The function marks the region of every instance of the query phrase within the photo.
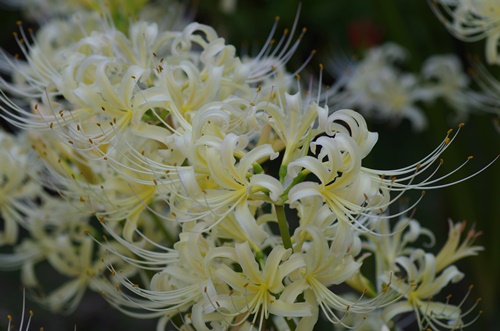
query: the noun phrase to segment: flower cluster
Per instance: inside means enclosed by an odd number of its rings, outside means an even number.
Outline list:
[[[492,94],[484,93],[488,90],[484,87],[481,92],[476,91],[471,88],[471,80],[464,70],[458,56],[451,54],[430,56],[422,65],[421,72],[417,74],[405,71],[401,68],[408,54],[401,46],[393,43],[388,43],[370,49],[360,61],[341,61],[337,59],[331,61],[330,70],[332,74],[347,82],[341,88],[329,97],[329,103],[338,107],[347,107],[356,109],[368,118],[372,118],[376,121],[398,124],[402,119],[409,120],[414,131],[421,131],[427,128],[428,120],[421,107],[440,98],[455,111],[452,122],[458,123],[467,119],[468,114],[480,111],[498,113],[498,108],[490,106],[495,99]],[[478,80],[485,81],[490,80],[487,71],[477,75]]]
[[[305,90],[299,77],[284,68],[297,49],[305,31],[296,33],[297,23],[275,40],[276,20],[268,42],[256,57],[241,58],[209,25],[178,22],[166,28],[153,21],[139,19],[117,25],[111,11],[89,11],[48,21],[35,35],[21,27],[16,37],[23,56],[10,56],[3,52],[0,66],[10,77],[1,79],[0,116],[23,131],[16,135],[1,131],[3,165],[0,186],[0,210],[4,224],[0,237],[0,244],[11,250],[0,255],[0,269],[21,269],[22,281],[34,298],[54,311],[71,311],[76,309],[86,289],[101,293],[108,302],[122,312],[138,318],[158,318],[158,330],[166,329],[168,323],[185,330],[276,329],[312,330],[321,315],[338,327],[359,328],[374,324],[387,329],[398,315],[415,312],[420,329],[454,329],[466,326],[476,318],[464,304],[430,300],[448,284],[464,276],[453,263],[482,249],[472,244],[477,234],[472,229],[463,241],[464,223],[450,224],[449,239],[437,255],[417,247],[416,240],[423,235],[434,240],[433,234],[406,216],[424,196],[394,215],[389,207],[409,190],[423,191],[453,184],[444,181],[448,175],[437,176],[442,154],[457,136],[450,130],[434,151],[414,164],[400,169],[380,170],[367,167],[364,161],[377,142],[378,134],[370,131],[362,115],[350,109],[330,110],[319,85],[317,97]],[[390,68],[396,47],[379,50],[346,81],[346,92],[336,97],[351,100],[363,109],[364,93],[379,94],[379,109],[392,109],[382,95],[393,88],[414,89],[413,77],[402,78],[407,84],[397,84]],[[68,280],[46,294],[36,265],[44,261]],[[436,60],[427,64],[429,75],[437,75],[435,94],[460,103],[446,85]],[[361,269],[368,256],[374,256],[375,273]],[[406,115],[417,113],[412,107],[397,103]],[[421,98],[406,90],[410,103]],[[390,219],[400,219],[392,229]],[[29,236],[17,235],[21,227]]]

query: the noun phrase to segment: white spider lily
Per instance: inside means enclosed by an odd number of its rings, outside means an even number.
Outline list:
[[[298,200],[315,195],[321,196],[339,220],[348,222],[355,221],[357,217],[371,211],[382,211],[389,198],[387,191],[372,179],[370,175],[362,170],[361,163],[361,153],[357,144],[350,136],[339,132],[333,137],[321,137],[311,144],[311,149],[313,153],[319,145],[321,149],[317,157],[305,156],[290,163],[288,169],[290,176],[295,177],[300,169],[305,169],[313,174],[319,179],[320,183],[306,181],[298,184],[291,188],[288,195],[291,204]]]
[[[389,321],[397,315],[414,311],[417,317],[419,330],[425,330],[429,328],[436,330],[449,329],[453,330],[468,325],[462,320],[475,306],[464,312],[461,308],[466,298],[458,306],[448,303],[449,297],[445,303],[432,301],[433,296],[439,293],[451,282],[456,282],[463,278],[463,274],[454,266],[449,266],[440,273],[436,268],[436,260],[434,255],[416,249],[410,257],[398,257],[395,261],[404,271],[406,275],[405,279],[390,281],[390,278],[386,276],[383,278],[393,290],[395,290],[405,297],[401,301],[394,303],[383,309],[382,314],[385,321]]]
[[[401,72],[394,63],[405,58],[405,52],[399,45],[388,43],[379,47],[373,48],[359,63],[351,64],[346,73],[341,74],[341,78],[347,81],[343,90],[336,93],[329,98],[329,103],[336,106],[357,109],[367,117],[377,120],[397,122],[405,118],[411,122],[413,128],[418,131],[425,128],[427,121],[422,112],[416,104],[417,101],[428,100],[431,96],[427,90],[419,87],[417,77],[413,74]]]
[[[258,330],[262,330],[263,322],[270,317],[270,314],[286,317],[299,317],[311,315],[311,309],[308,303],[294,303],[296,296],[283,294],[285,288],[283,281],[290,273],[304,265],[303,259],[296,255],[290,255],[292,250],[287,250],[280,246],[275,246],[267,258],[259,264],[256,260],[249,244],[246,242],[241,244],[235,244],[234,248],[221,251],[220,257],[228,258],[241,266],[242,272],[233,271],[228,265],[222,265],[215,270],[214,274],[232,289],[227,295],[219,295],[211,305],[205,308],[205,312],[217,311],[224,315],[234,316],[243,315],[242,321],[253,315],[252,324],[258,324]],[[283,299],[284,296],[291,301]],[[217,257],[217,253],[211,257]]]
[[[358,272],[362,262],[354,260],[351,250],[353,243],[352,233],[348,225],[340,223],[333,241],[330,244],[319,228],[309,225],[297,229],[295,233],[296,245],[295,250],[301,250],[307,265],[292,276],[293,283],[288,285],[284,295],[290,293],[304,293],[307,302],[320,308],[331,323],[347,326],[344,320],[349,313],[358,314],[370,312],[380,307],[384,301],[383,296],[367,300],[350,300],[330,288],[334,285],[339,285],[350,279]],[[310,243],[304,244],[304,238],[310,238]],[[305,319],[304,324],[316,323]]]
[[[261,145],[248,152],[243,151],[249,141],[243,137],[239,137],[233,134],[228,134],[222,141],[216,140],[200,139],[199,144],[207,144],[206,155],[208,182],[204,185],[198,188],[198,184],[186,182],[196,180],[185,178],[184,187],[195,187],[194,191],[186,197],[178,196],[171,201],[172,210],[180,217],[186,216],[187,220],[210,216],[215,219],[210,228],[215,226],[230,213],[234,213],[234,217],[251,241],[260,244],[268,235],[257,223],[254,216],[252,204],[260,205],[265,201],[277,201],[283,192],[283,186],[274,178],[265,174],[252,174],[251,169],[261,159],[269,157],[273,158],[277,156],[270,145]],[[194,204],[192,207],[202,208],[199,212],[190,216],[189,210],[182,210],[182,201],[187,200]],[[236,160],[235,155],[239,155],[239,161]]]
[[[170,253],[176,252],[177,256],[172,255],[170,259],[161,261],[165,254],[158,254],[156,262],[166,264],[164,268],[153,276],[149,287],[143,288],[135,283],[125,274],[113,271],[114,275],[121,285],[121,289],[118,293],[114,288],[101,287],[107,294],[106,299],[117,308],[129,315],[136,316],[161,317],[187,311],[196,303],[204,303],[208,306],[214,299],[217,292],[223,293],[228,291],[225,287],[214,282],[212,278],[213,269],[217,267],[218,263],[211,264],[205,257],[211,255],[214,248],[214,242],[204,238],[202,232],[203,224],[199,224],[188,231],[181,234],[180,239],[174,246]],[[155,258],[151,255],[148,259],[152,262]]]
[[[29,163],[28,150],[27,145],[28,141],[24,135],[14,136],[0,129],[0,145],[3,147],[0,150],[0,158],[2,162],[0,169],[0,217],[3,221],[2,229],[0,232],[0,245],[13,244],[17,241],[18,235],[18,226],[23,223],[24,216],[36,207],[35,199],[42,194],[42,187],[37,183],[29,178],[29,170],[35,170]]]
[[[438,271],[442,270],[447,266],[465,257],[477,255],[479,251],[483,250],[484,248],[480,246],[472,246],[473,242],[482,232],[476,232],[473,228],[468,231],[464,240],[461,243],[461,236],[464,231],[466,226],[466,222],[459,222],[455,224],[449,219],[449,228],[448,239],[435,258],[436,262],[436,270]]]
[[[498,53],[498,46],[500,35],[500,2],[496,0],[479,1],[459,0],[450,1],[448,0],[430,0],[431,4],[431,8],[448,30],[456,37],[467,42],[473,42],[486,39],[486,44],[485,55],[488,63],[493,64],[498,64],[500,60]]]
[[[474,113],[478,111],[496,111],[487,106],[487,103],[494,103],[494,97],[488,98],[487,94],[473,91],[470,87],[470,79],[461,66],[459,58],[451,53],[447,55],[433,56],[426,60],[422,68],[422,76],[428,81],[425,85],[430,93],[436,98],[441,98],[452,107],[456,114],[455,123],[465,119],[469,113]],[[489,83],[485,84],[488,80],[483,74],[484,70],[478,66],[477,70],[471,71],[473,75],[481,86],[485,93],[488,89]]]
[[[318,130],[314,130],[314,126],[318,126],[317,122],[326,120],[328,109],[321,107],[315,103],[307,100],[305,105],[301,93],[291,95],[285,92],[284,96],[278,94],[276,102],[263,101],[255,106],[257,118],[260,118],[272,128],[280,141],[273,142],[273,145],[277,150],[284,149],[284,159],[281,166],[286,166],[295,158],[304,154],[307,148],[303,149],[302,146],[309,143],[312,138],[318,134]]]
[[[409,219],[405,217],[399,220],[391,230],[388,218],[381,216],[379,217],[373,217],[371,221],[373,225],[373,231],[367,232],[363,234],[369,240],[363,243],[363,247],[374,254],[376,261],[376,273],[381,274],[389,272],[395,268],[395,261],[398,256],[409,256],[416,249],[409,245],[424,237],[429,239],[429,246],[435,243],[435,237],[431,231],[421,226],[420,223],[413,219]],[[377,283],[378,291],[382,291],[382,283]]]

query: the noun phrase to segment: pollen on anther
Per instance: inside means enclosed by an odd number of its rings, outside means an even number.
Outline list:
[[[466,159],[470,160],[473,159],[473,156],[470,156]]]

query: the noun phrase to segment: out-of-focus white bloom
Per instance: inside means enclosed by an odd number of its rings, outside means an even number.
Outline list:
[[[19,225],[23,223],[23,217],[31,210],[37,207],[35,200],[42,192],[42,187],[29,177],[30,171],[36,172],[35,167],[29,164],[29,143],[24,134],[17,136],[12,135],[0,129],[0,158],[2,162],[0,169],[0,217],[3,221],[2,229],[0,232],[0,245],[13,244],[17,241]]]
[[[428,82],[424,83],[430,94],[433,94],[433,98],[442,98],[455,112],[456,118],[454,118],[455,124],[460,122],[467,118],[468,114],[477,112],[479,110],[486,110],[484,103],[488,101],[484,94],[473,91],[470,87],[470,78],[463,69],[458,57],[452,54],[447,55],[433,56],[426,60],[422,67],[422,76]]]
[[[223,13],[228,14],[232,14],[235,12],[237,5],[237,0],[220,0],[219,5],[220,8]]]
[[[420,131],[426,127],[427,120],[417,104],[420,101],[427,100],[430,96],[427,91],[419,86],[418,77],[410,73],[403,72],[394,64],[405,58],[405,51],[398,45],[388,43],[370,50],[366,56],[357,63],[351,65],[340,74],[347,82],[343,88],[329,98],[330,104],[340,107],[357,109],[366,116],[376,120],[398,122],[405,117],[410,121],[414,130]]]
[[[71,0],[67,1],[61,0],[2,0],[3,4],[21,9],[27,18],[43,23],[54,17],[62,17],[67,16],[85,11],[97,11],[101,10],[103,6],[103,2],[99,0]],[[145,5],[147,0],[108,0],[105,2],[106,8],[115,19],[122,19],[138,13]]]
[[[439,19],[452,34],[458,38],[465,41],[470,42],[486,39],[486,46],[485,53],[488,64],[496,64],[500,63],[500,59],[498,55],[498,47],[500,35],[500,2],[496,0],[477,1],[473,0],[430,0],[432,9]]]

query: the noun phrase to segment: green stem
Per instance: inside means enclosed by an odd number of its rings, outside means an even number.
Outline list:
[[[290,331],[295,331],[296,329],[296,325],[295,321],[291,318],[287,319],[286,317],[285,320],[287,324],[289,327]]]
[[[288,224],[286,218],[285,212],[284,205],[275,205],[275,209],[276,211],[279,229],[281,237],[283,242],[284,248],[289,249],[287,248],[292,248],[291,238],[290,236]]]

